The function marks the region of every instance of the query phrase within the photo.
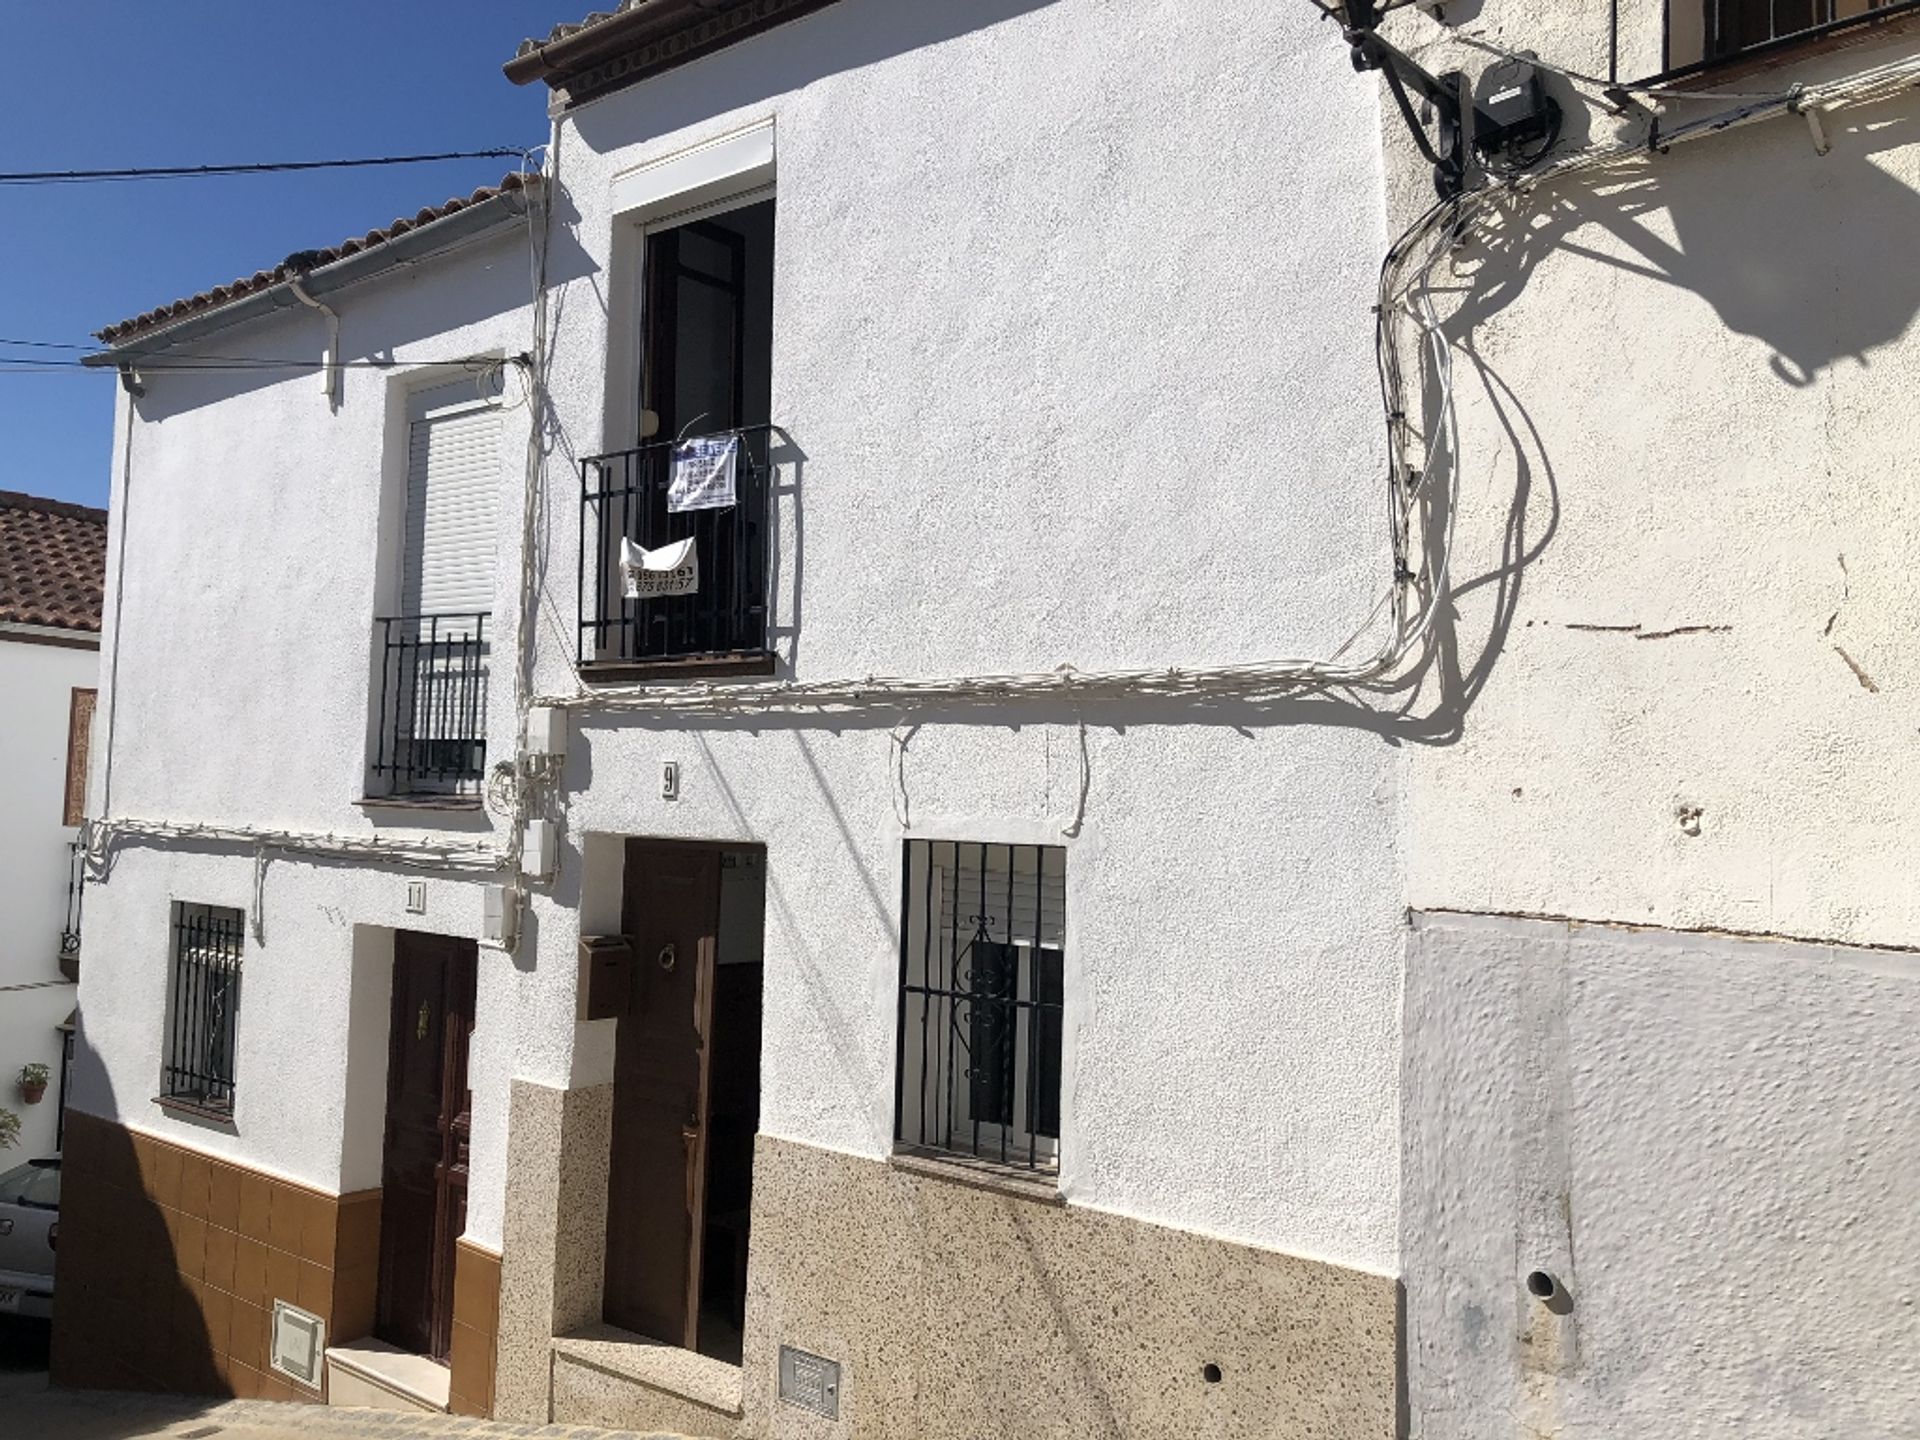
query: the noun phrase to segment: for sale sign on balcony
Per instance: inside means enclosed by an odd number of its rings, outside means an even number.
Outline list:
[[[691,440],[674,448],[668,495],[668,512],[673,513],[733,507],[736,503],[736,478],[740,437],[731,435]]]
[[[698,553],[695,540],[691,537],[650,551],[623,537],[621,566],[626,598],[645,599],[693,594],[699,589]]]

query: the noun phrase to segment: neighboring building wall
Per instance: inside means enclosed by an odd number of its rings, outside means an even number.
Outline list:
[[[0,892],[0,1086],[0,1106],[17,1112],[23,1124],[17,1149],[0,1153],[0,1167],[56,1152],[64,1035],[58,1029],[74,1008],[77,988],[60,972],[61,935],[67,924],[71,842],[78,832],[64,824],[71,691],[95,687],[100,660],[90,635],[84,647],[19,641],[0,635],[0,694],[5,696],[6,761],[0,772]],[[43,1100],[34,1106],[23,1103],[16,1080],[23,1065],[45,1063],[53,1076]]]
[[[146,395],[120,401],[106,607],[110,678],[96,724],[94,808],[109,817],[346,835],[498,842],[499,823],[486,809],[428,813],[356,802],[366,794],[375,616],[395,613],[408,393],[473,372],[445,362],[525,352],[530,339],[528,239],[518,223],[451,256],[332,295],[348,359],[392,358],[393,368],[348,367],[337,413],[314,370],[145,374]],[[88,887],[82,1037],[76,1058],[75,1107],[110,1124],[94,1160],[177,1150],[262,1187],[373,1211],[376,1240],[394,930],[476,937],[481,932],[481,879],[267,850],[259,873],[252,845],[130,839],[115,842],[106,876]],[[228,905],[245,913],[235,1108],[230,1124],[173,1113],[159,1107],[175,901]],[[536,974],[492,950],[483,952],[471,1056],[473,1124],[466,1256],[499,1252],[507,1092],[520,1023],[539,1024],[541,987],[559,983],[571,1007],[571,975]],[[152,1208],[175,1245],[172,1267],[209,1347],[183,1370],[172,1355],[147,1357],[146,1380],[199,1389],[217,1361],[218,1389],[247,1386],[258,1346],[230,1330],[219,1348],[220,1292],[251,1322],[301,1289],[225,1290],[175,1233],[197,1216],[116,1174],[89,1175],[83,1158],[69,1188],[98,1180],[121,1189],[123,1209]],[[499,453],[499,534],[487,731],[489,761],[511,756],[516,738],[512,672],[529,415],[511,376]],[[209,353],[298,358],[320,355],[325,322],[298,312],[213,336]],[[371,1324],[372,1252],[360,1247],[329,1292],[330,1342],[363,1336]],[[70,1383],[103,1376],[90,1349],[99,1331],[63,1326],[54,1361]],[[490,1399],[490,1362],[480,1365],[463,1341],[466,1408]],[[469,1276],[462,1321],[491,1340],[491,1302]],[[425,876],[426,913],[407,911],[407,880]]]
[[[1584,924],[1494,924],[1440,913],[1417,929],[1408,972],[1402,1239],[1416,1436],[1895,1435],[1920,1407],[1920,1382],[1886,1348],[1911,1328],[1913,1071],[1920,1060],[1911,957],[1862,947],[1920,944],[1920,883],[1910,862],[1911,799],[1920,783],[1909,696],[1917,680],[1908,558],[1920,511],[1910,479],[1916,359],[1911,247],[1920,177],[1920,105],[1910,96],[1826,117],[1833,152],[1818,156],[1804,119],[1788,115],[1674,149],[1635,168],[1541,187],[1454,256],[1462,458],[1454,571],[1456,678],[1431,690],[1434,742],[1413,754],[1408,805],[1409,898],[1420,911],[1569,917]],[[1606,8],[1488,1],[1468,28],[1576,71],[1606,73]],[[1743,93],[1774,91],[1913,53],[1909,27],[1748,69],[1722,82]],[[1428,17],[1406,15],[1393,32],[1433,70],[1488,63]],[[1659,5],[1622,4],[1622,77],[1658,68]],[[1432,195],[1402,133],[1392,136],[1392,195],[1402,222]],[[1564,1322],[1523,1287],[1533,1269],[1556,1272],[1572,1304]],[[1616,124],[1596,109],[1568,131],[1604,140]],[[1670,103],[1681,119],[1716,107]]]
[[[1382,241],[1376,107],[1367,83],[1328,68],[1307,8],[1073,1],[973,7],[846,0],[776,33],[585,106],[562,121],[557,161],[594,274],[558,293],[553,393],[581,453],[631,444],[637,217],[613,212],[616,177],[756,123],[775,122],[778,214],[773,414],[806,459],[782,473],[775,612],[783,672],[801,679],[1210,663],[1335,652],[1389,581],[1370,308]],[[1228,1331],[1253,1348],[1298,1324],[1319,1350],[1295,1379],[1320,1402],[1339,1373],[1390,1375],[1395,1343],[1396,1167],[1401,894],[1395,750],[1362,707],[1086,701],[948,710],[885,701],[840,717],[778,711],[736,724],[583,714],[564,779],[570,843],[554,898],[535,901],[539,970],[572,965],[575,936],[618,929],[617,882],[599,884],[592,847],[624,834],[761,843],[767,848],[763,1156],[813,1155],[814,1185],[757,1187],[745,1427],[788,1434],[797,1412],[771,1404],[777,1343],[842,1358],[854,1434],[902,1433],[871,1350],[889,1331],[841,1332],[806,1299],[806,1269],[785,1265],[890,1187],[902,838],[911,834],[1068,847],[1063,1190],[1069,1209],[1129,1218],[1141,1287],[1179,1283],[1153,1265],[1198,1250],[1247,1282],[1292,1251],[1366,1312],[1352,1328],[1297,1293],[1252,1317],[1204,1286],[1164,1360],[1168,1426],[1209,1414],[1222,1435],[1291,1433],[1315,1406],[1281,1417],[1260,1385],[1209,1389],[1202,1350]],[[518,1069],[538,1117],[523,1127],[517,1086],[510,1212],[530,1225],[522,1255],[509,1228],[503,1284],[500,1414],[677,1427],[689,1419],[639,1384],[615,1404],[554,1392],[539,1337],[598,1315],[598,1233],[554,1187],[577,1167],[551,1149],[563,1131],[604,1156],[603,1106],[585,1099],[609,1080],[610,1037],[591,1024],[573,1050]],[[1067,1283],[1053,1238],[1026,1254],[1017,1200],[970,1261],[1052,1298],[967,1341],[1003,1379],[995,1404],[1069,1423],[1053,1360],[1100,1321],[1108,1296]],[[891,1233],[846,1285],[907,1292],[932,1331],[963,1322],[946,1282],[896,1250]],[[569,580],[580,510],[560,474],[549,481],[553,569]],[[1099,1346],[1074,1385],[1125,1391],[1131,1359]],[[571,655],[541,633],[540,689],[572,691]],[[903,1217],[944,1209],[943,1181],[900,1188]],[[1392,1406],[1375,1387],[1354,1424],[1389,1434]],[[681,799],[657,797],[664,760],[682,765]],[[1077,822],[1084,719],[1091,782]],[[1061,1219],[1060,1239],[1104,1221]]]

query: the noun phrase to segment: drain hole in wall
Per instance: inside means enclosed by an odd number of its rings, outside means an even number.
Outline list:
[[[1223,1370],[1217,1363],[1208,1362],[1202,1366],[1202,1378],[1209,1384],[1219,1384],[1223,1378]]]
[[[1530,1273],[1526,1278],[1526,1285],[1529,1292],[1538,1299],[1551,1300],[1558,1291],[1557,1283],[1552,1275],[1545,1271],[1537,1270]]]

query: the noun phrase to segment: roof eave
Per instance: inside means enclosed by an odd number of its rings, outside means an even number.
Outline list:
[[[448,251],[484,233],[524,217],[529,209],[529,191],[540,183],[535,175],[525,188],[505,190],[329,264],[316,268],[299,278],[303,290],[317,298],[376,277],[396,267]],[[111,343],[101,352],[84,356],[82,364],[95,367],[128,365],[287,308],[302,308],[287,279],[268,287],[171,323],[144,330]]]
[[[563,39],[533,46],[504,64],[503,72],[515,85],[545,81],[564,107],[635,83],[706,56],[826,7],[837,0],[694,0],[653,0],[580,29]],[[650,47],[657,47],[652,55],[639,59]]]
[[[671,23],[662,18],[669,15],[675,20],[683,20],[712,7],[699,5],[696,0],[681,0],[680,4],[654,5],[620,13],[560,41],[543,44],[510,60],[502,67],[505,75],[514,84],[523,85],[543,80],[556,85],[567,75],[616,55],[643,39],[648,32]]]

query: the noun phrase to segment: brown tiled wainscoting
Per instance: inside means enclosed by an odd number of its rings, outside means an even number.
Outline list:
[[[74,1111],[66,1121],[51,1377],[56,1386],[148,1390],[318,1402],[322,1395],[269,1370],[268,1347],[273,1304],[279,1298],[325,1319],[329,1345],[366,1336],[373,1326],[378,1267],[380,1192],[331,1195]]]
[[[501,1263],[499,1255],[462,1239],[456,1246],[454,1306],[449,1409],[457,1415],[489,1417],[493,1414],[494,1359],[497,1340]]]

